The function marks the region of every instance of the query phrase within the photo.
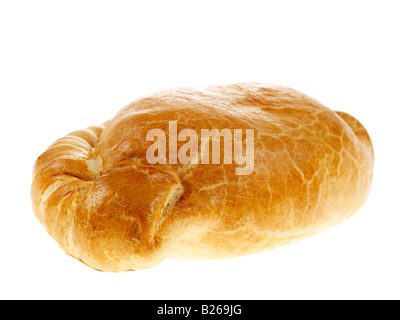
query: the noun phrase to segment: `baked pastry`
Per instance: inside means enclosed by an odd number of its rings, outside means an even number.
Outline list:
[[[32,197],[35,215],[51,235],[67,253],[94,269],[114,272],[150,268],[161,262],[164,258],[191,259],[225,258],[255,253],[285,245],[335,226],[356,212],[364,203],[371,187],[374,157],[370,136],[359,121],[346,113],[332,111],[310,97],[287,87],[249,83],[199,88],[181,88],[159,92],[137,100],[127,106],[111,120],[101,125],[73,132],[57,141],[39,157],[34,167]],[[171,142],[171,122],[180,131],[187,128],[200,137],[202,129],[241,130],[254,134],[254,141],[246,140],[245,145],[254,144],[253,170],[238,175],[238,168],[243,168],[243,161],[217,164],[210,160],[208,164],[199,160],[200,151],[204,151],[204,145],[185,163],[167,158],[172,155],[161,148],[153,155],[159,157],[158,163],[148,161],[149,149],[155,142],[162,143],[161,138],[149,140],[149,132],[165,132],[166,141]],[[178,150],[188,141],[180,138],[174,147]],[[221,157],[226,149],[219,148]]]

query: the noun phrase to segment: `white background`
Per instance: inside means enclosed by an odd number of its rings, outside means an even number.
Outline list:
[[[170,1],[1,1],[0,8],[1,203],[0,224],[0,299],[81,299],[347,299],[400,298],[400,258],[399,161],[400,9],[399,1]],[[333,109],[345,111],[359,119],[368,130],[374,142],[376,161],[374,184],[368,201],[356,215],[330,231],[277,250],[234,259],[215,261],[183,261],[167,260],[155,268],[143,271],[116,274],[93,271],[65,254],[35,218],[31,209],[30,193],[31,173],[34,161],[53,141],[71,131],[100,123],[111,118],[129,102],[146,94],[171,87],[230,83],[247,81],[280,83],[305,92]]]

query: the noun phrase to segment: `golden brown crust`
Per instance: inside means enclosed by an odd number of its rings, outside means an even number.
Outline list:
[[[120,111],[114,119],[100,126],[74,132],[54,143],[35,163],[32,191],[34,212],[50,234],[67,253],[95,269],[106,271],[135,270],[152,267],[167,257],[186,259],[223,258],[253,253],[278,247],[332,227],[355,213],[364,204],[371,185],[374,158],[371,141],[365,128],[353,117],[343,112],[334,112],[308,96],[289,88],[251,83],[209,87],[200,89],[184,88],[165,91],[137,100]],[[201,129],[254,129],[254,172],[249,175],[235,175],[236,164],[228,165],[179,164],[149,165],[146,159],[146,149],[153,143],[146,141],[146,133],[152,129],[162,129],[168,135],[168,122],[177,120],[179,129],[192,128],[199,134]],[[178,142],[178,149],[184,142]]]

